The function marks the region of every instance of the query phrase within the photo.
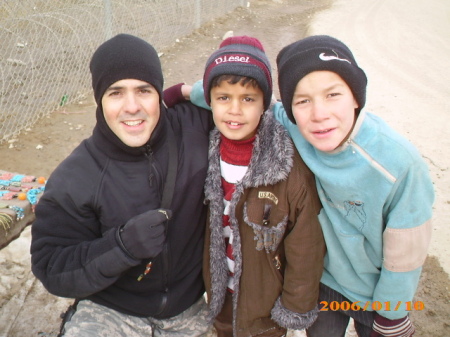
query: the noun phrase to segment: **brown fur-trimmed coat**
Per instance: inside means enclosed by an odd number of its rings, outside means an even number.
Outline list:
[[[316,189],[314,176],[297,153],[286,131],[274,118],[270,111],[266,111],[260,123],[255,141],[251,160],[246,175],[237,185],[230,204],[230,222],[234,237],[233,248],[235,263],[235,291],[233,295],[233,320],[234,336],[239,337],[256,336],[264,332],[270,334],[270,330],[279,328],[304,329],[310,326],[316,318],[318,311],[317,304],[320,278],[322,273],[325,245],[317,215],[321,207]],[[209,215],[205,241],[204,276],[209,302],[211,320],[220,313],[227,289],[228,271],[226,260],[222,218],[223,212],[223,192],[221,184],[219,144],[220,146],[220,134],[216,128],[210,133],[209,166],[205,189],[206,199],[209,204]],[[269,221],[263,225],[263,218]]]

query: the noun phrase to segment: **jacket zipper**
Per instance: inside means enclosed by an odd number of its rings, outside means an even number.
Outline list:
[[[154,175],[152,171],[152,167],[154,167],[153,161],[153,152],[150,146],[151,145],[146,145],[145,148],[145,154],[148,159],[149,163],[149,174],[148,179],[150,187],[152,188]]]
[[[160,307],[157,314],[159,315],[159,314],[163,313],[166,308],[168,300],[168,294],[169,290],[168,281],[168,268],[169,264],[168,251],[168,247],[167,240],[163,248],[162,257],[163,267],[162,265],[163,275],[163,281],[164,293],[163,293],[161,302]],[[166,235],[167,233],[167,227],[166,229]]]
[[[364,157],[365,157],[372,166],[379,171],[388,179],[393,183],[397,181],[396,177],[393,175],[385,168],[373,158],[362,148],[352,140],[348,139],[347,141],[348,145],[353,147],[355,149]]]
[[[163,266],[162,265],[163,277],[163,283],[164,293],[163,293],[159,309],[157,315],[161,314],[165,309],[167,305],[168,299],[168,267],[169,263],[168,252],[168,245],[166,240],[163,249],[161,253]],[[158,170],[153,157],[153,151],[150,146],[146,144],[145,153],[148,158],[150,166],[149,174],[148,178],[150,187],[153,187],[153,180],[157,184],[158,180],[161,176]],[[156,186],[158,192],[158,196],[161,197],[160,189]],[[166,228],[166,236],[167,234],[167,227]],[[167,226],[167,221],[165,225]]]
[[[161,175],[156,165],[155,161],[153,157],[153,151],[150,146],[151,145],[146,145],[145,153],[148,158],[150,166],[149,175],[148,179],[150,187],[153,187],[153,182],[155,181],[156,185],[161,176]],[[161,192],[158,185],[157,188],[158,196],[161,197]]]

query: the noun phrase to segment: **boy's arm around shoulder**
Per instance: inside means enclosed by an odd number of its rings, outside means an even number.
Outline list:
[[[295,151],[293,167],[287,181],[288,190],[289,218],[287,234],[284,240],[284,246],[286,257],[286,266],[284,277],[283,291],[272,310],[272,318],[281,326],[291,329],[301,330],[309,327],[316,319],[318,312],[317,300],[318,301],[320,279],[323,271],[323,261],[325,253],[325,244],[318,216],[321,206],[317,193],[314,176]]]
[[[189,96],[192,103],[197,106],[202,108],[211,110],[211,108],[206,102],[204,95],[203,80],[199,80],[192,85],[194,86],[190,87],[190,91]],[[290,133],[291,130],[297,130],[296,125],[291,122],[287,116],[284,108],[281,102],[276,102],[273,98],[270,108],[273,112],[275,119],[279,121]],[[179,95],[181,95],[181,86],[180,88]]]
[[[193,86],[187,85],[184,83],[178,83],[168,88],[163,91],[163,101],[164,105],[168,108],[170,108],[174,106],[179,103],[185,102],[190,100],[190,94]]]
[[[211,108],[206,102],[204,95],[203,80],[199,80],[191,87],[189,87],[189,95],[190,101],[195,105],[207,109],[211,110]],[[294,127],[296,130],[296,126],[291,122],[287,116],[284,108],[281,102],[278,102],[272,99],[271,109],[273,112],[276,119],[286,128]],[[178,97],[186,97],[186,95],[181,93],[182,88],[180,85],[179,89],[173,89],[178,93]]]
[[[271,109],[273,112],[275,119],[279,122],[287,129],[288,129],[290,125],[296,126],[288,119],[286,112],[282,103],[278,101],[271,105]]]
[[[208,136],[210,131],[214,128],[214,123],[211,111],[205,109],[197,106],[188,101],[187,101],[176,104],[176,105],[172,107],[167,109],[168,114],[168,119],[171,120],[171,124],[175,133],[195,132],[199,132]]]
[[[192,103],[202,108],[211,110],[211,107],[207,104],[204,96],[203,81],[204,80],[200,80],[196,82],[195,82],[191,89],[190,94],[190,99]]]
[[[288,117],[284,108],[281,102],[277,102],[273,104],[270,107],[273,112],[275,118],[287,131],[289,135],[292,139],[297,149],[301,149],[305,146],[306,142],[300,132],[296,124],[292,123]]]
[[[206,102],[204,95],[203,84],[203,80],[199,80],[191,86],[184,83],[179,83],[168,88],[164,90],[163,95],[163,101],[167,108],[174,107],[176,104],[188,101],[190,100],[193,104],[204,109],[211,110],[211,108]]]
[[[208,132],[214,127],[211,111],[209,106],[207,106],[203,96],[203,102],[202,104],[200,96],[193,101],[189,98],[195,95],[203,95],[202,81],[198,81],[194,86],[190,86],[183,83],[179,83],[163,91],[163,101],[169,113],[169,118],[177,124],[180,129],[202,129]]]

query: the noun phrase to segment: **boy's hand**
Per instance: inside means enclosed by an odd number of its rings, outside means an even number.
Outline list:
[[[372,331],[370,337],[410,337],[414,335],[415,330],[413,325],[408,316],[400,319],[392,320],[386,318],[382,316],[375,312],[375,319],[373,324]]]
[[[185,100],[190,100],[190,95],[192,90],[192,86],[191,85],[183,84],[181,88],[181,92]]]

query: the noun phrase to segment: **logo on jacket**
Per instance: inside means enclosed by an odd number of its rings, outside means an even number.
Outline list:
[[[278,203],[278,198],[271,192],[267,192],[261,191],[259,192],[258,193],[258,198],[261,199],[268,199],[272,201],[276,206]]]
[[[367,220],[365,211],[364,210],[364,203],[361,201],[348,201],[348,200],[344,202],[344,206],[347,213],[346,216],[349,216],[350,213],[354,213],[359,219],[362,223],[360,230]]]

